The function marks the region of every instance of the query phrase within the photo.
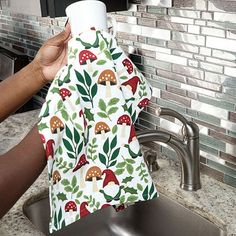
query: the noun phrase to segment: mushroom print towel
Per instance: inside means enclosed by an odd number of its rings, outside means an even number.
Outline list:
[[[45,102],[41,110],[38,128],[46,153],[48,165],[50,204],[50,232],[56,231],[98,210],[111,206],[118,210],[123,209],[126,204],[153,199],[158,195],[147,168],[140,150],[140,146],[136,137],[134,124],[140,112],[148,103],[151,96],[151,89],[147,81],[118,45],[116,40],[108,33],[94,30],[90,30],[70,40],[68,47],[68,65],[59,71],[51,85]]]

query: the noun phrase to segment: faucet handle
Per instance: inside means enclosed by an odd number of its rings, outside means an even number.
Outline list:
[[[184,116],[177,112],[171,109],[167,108],[161,108],[161,107],[157,109],[156,112],[157,115],[160,116],[164,115],[173,117],[179,120],[183,125],[182,130],[182,134],[184,138],[184,139],[193,138],[199,138],[199,129],[197,125],[193,122],[192,121],[188,121]]]

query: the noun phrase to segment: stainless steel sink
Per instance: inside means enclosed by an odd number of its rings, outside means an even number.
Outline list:
[[[49,202],[47,197],[43,197],[34,203],[26,202],[23,208],[24,213],[35,226],[46,235],[65,236],[128,236],[221,236],[225,235],[223,231],[210,222],[181,205],[165,196],[161,194],[159,198],[154,200],[138,203],[129,207],[123,211],[116,213],[112,207],[103,209],[74,223],[62,230],[51,234],[48,233],[49,216]]]

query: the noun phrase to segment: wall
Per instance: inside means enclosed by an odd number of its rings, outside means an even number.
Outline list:
[[[171,118],[158,117],[155,112],[159,106],[171,108],[179,112],[189,119],[197,123],[200,128],[201,158],[201,171],[236,188],[236,80],[235,75],[236,69],[236,14],[236,1],[206,0],[175,0],[172,8],[162,8],[145,4],[135,4],[149,1],[133,1],[129,11],[114,14],[118,22],[118,41],[136,64],[143,72],[154,88],[153,97],[149,107],[141,114],[136,127],[143,128],[170,130],[179,136],[181,132],[181,127],[179,123]],[[5,10],[0,15],[0,37],[2,43],[13,46],[25,52],[30,56],[34,56],[38,48],[47,38],[60,31],[63,26],[65,19],[46,19],[25,15],[14,14]],[[175,159],[174,154],[169,148],[156,146],[165,155]],[[45,95],[46,91],[42,91],[41,96]]]

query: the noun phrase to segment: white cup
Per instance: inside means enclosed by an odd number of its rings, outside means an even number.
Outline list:
[[[83,0],[73,3],[66,8],[66,14],[69,19],[69,20],[71,27],[71,31],[73,36],[79,35],[81,33],[90,30],[91,28],[95,28],[97,30],[103,30],[108,32],[108,22],[110,19],[113,26],[113,36],[115,36],[116,32],[116,22],[114,18],[112,17],[108,17],[107,14],[106,10],[106,6],[103,2],[96,0]]]

